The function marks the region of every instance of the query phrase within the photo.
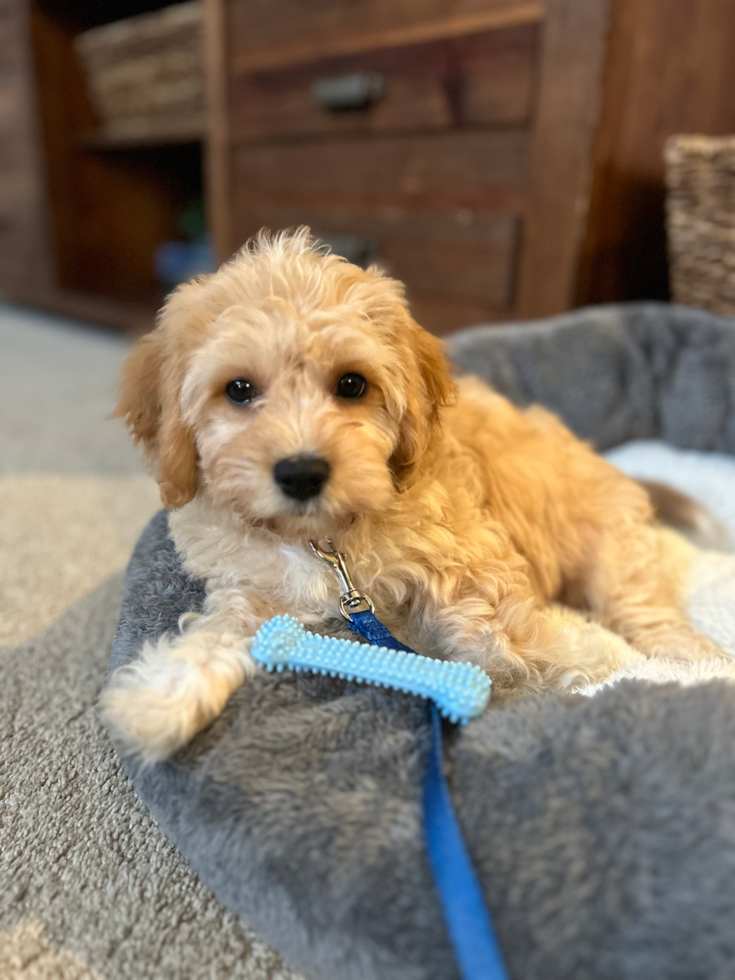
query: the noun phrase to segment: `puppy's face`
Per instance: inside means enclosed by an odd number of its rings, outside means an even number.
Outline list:
[[[312,534],[349,520],[357,513],[384,508],[395,490],[389,463],[399,441],[396,381],[382,361],[380,346],[350,304],[305,312],[285,301],[267,299],[260,303],[230,306],[214,321],[203,344],[193,353],[182,386],[180,398],[184,421],[194,432],[203,484],[215,503],[235,511],[251,522],[263,522],[282,532],[301,526]]]
[[[410,320],[399,285],[371,269],[366,273],[333,257],[316,254],[304,234],[261,242],[206,280],[185,285],[169,299],[156,332],[143,340],[126,367],[118,414],[126,416],[136,438],[143,440],[157,465],[163,500],[169,508],[183,505],[198,492],[249,523],[267,526],[286,538],[322,534],[350,523],[355,516],[384,509],[414,472],[429,443],[440,405],[449,399],[453,391],[439,343]]]

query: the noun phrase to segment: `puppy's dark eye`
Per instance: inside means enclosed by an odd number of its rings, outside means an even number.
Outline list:
[[[248,403],[256,397],[257,392],[254,386],[250,381],[243,379],[239,379],[231,382],[226,387],[225,392],[228,398],[234,403],[239,405]]]
[[[362,375],[355,373],[347,373],[340,378],[337,384],[336,393],[338,397],[349,399],[354,399],[362,397],[367,389],[367,381]]]

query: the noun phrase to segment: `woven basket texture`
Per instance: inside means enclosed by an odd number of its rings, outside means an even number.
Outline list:
[[[699,307],[721,314],[735,316],[735,136],[713,137],[683,135],[670,138],[665,147],[666,174],[668,190],[667,203],[667,222],[672,294],[675,301],[683,305]]]
[[[103,134],[113,138],[161,138],[174,133],[203,134],[205,121],[205,101],[201,3],[195,0],[92,29],[80,35],[76,41],[76,49],[86,72],[90,94]]]

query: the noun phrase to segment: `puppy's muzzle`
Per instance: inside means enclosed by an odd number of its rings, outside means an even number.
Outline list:
[[[326,459],[313,456],[297,456],[284,459],[275,464],[273,471],[275,482],[286,496],[302,501],[312,498],[319,495],[330,474],[330,465]]]

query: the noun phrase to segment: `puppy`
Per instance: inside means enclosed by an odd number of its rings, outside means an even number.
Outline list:
[[[266,618],[288,612],[314,628],[339,616],[339,588],[331,570],[311,553],[308,540],[332,537],[349,557],[355,583],[373,599],[379,616],[399,639],[428,656],[476,661],[493,677],[496,691],[570,687],[599,680],[636,658],[631,646],[648,655],[701,658],[720,652],[686,620],[666,534],[655,527],[647,492],[598,456],[550,413],[536,406],[522,412],[474,377],[453,380],[440,342],[412,321],[401,285],[372,268],[365,271],[315,248],[306,228],[294,233],[260,237],[214,274],[180,287],[168,298],[155,331],[141,340],[124,367],[117,415],[122,416],[152,463],[170,519],[171,534],[188,572],[206,581],[206,609],[178,634],[147,645],[136,663],[117,672],[103,698],[103,712],[129,749],[150,762],[170,755],[219,715],[233,691],[254,673],[249,640]],[[617,636],[559,615],[549,603],[574,599]]]

